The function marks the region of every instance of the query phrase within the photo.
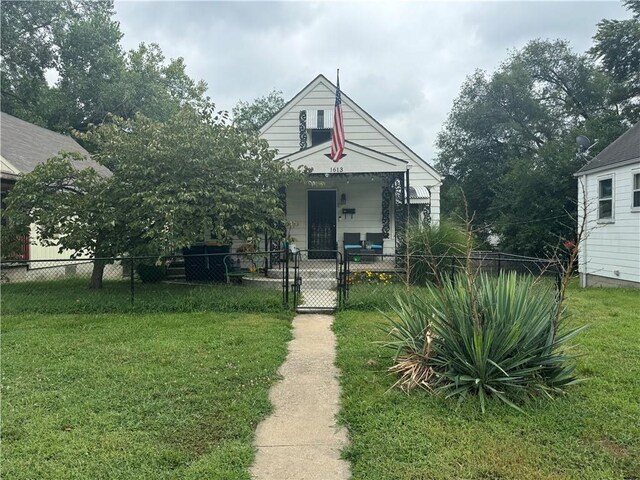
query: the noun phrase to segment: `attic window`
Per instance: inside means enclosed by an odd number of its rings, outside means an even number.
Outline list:
[[[334,110],[307,110],[306,127],[307,130],[324,129],[333,129],[333,120]]]

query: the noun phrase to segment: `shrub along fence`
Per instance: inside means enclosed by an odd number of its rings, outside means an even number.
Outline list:
[[[410,288],[419,288],[441,281],[446,277],[454,278],[456,274],[467,270],[492,276],[504,272],[514,272],[518,274],[543,278],[543,282],[554,282],[556,289],[560,288],[562,271],[557,261],[496,252],[474,251],[469,256],[451,255],[387,255],[371,253],[349,253],[345,255],[345,305],[353,309],[386,309],[395,291]]]
[[[1,306],[3,314],[30,313],[97,313],[214,311],[271,312],[283,310],[293,305],[292,289],[305,281],[294,279],[294,267],[291,255],[284,251],[271,252],[190,254],[165,257],[118,257],[98,259],[60,259],[2,262],[0,269],[2,284]],[[548,277],[548,281],[558,281],[560,273],[557,263],[548,260],[490,252],[474,252],[469,258],[461,256],[387,255],[368,253],[350,253],[344,256],[344,264],[335,283],[343,299],[342,306],[346,308],[364,309],[387,308],[397,289],[420,288],[464,270],[467,262],[474,271],[497,275],[500,271]],[[89,288],[96,261],[104,264],[103,287],[98,289]],[[326,262],[326,260],[306,260],[306,262]]]

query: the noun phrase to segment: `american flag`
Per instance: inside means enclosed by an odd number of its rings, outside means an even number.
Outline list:
[[[339,69],[337,75],[337,83],[335,104],[334,117],[334,121],[332,133],[331,158],[334,162],[338,162],[342,157],[344,153],[345,141],[345,134],[344,130],[342,106],[339,78]]]

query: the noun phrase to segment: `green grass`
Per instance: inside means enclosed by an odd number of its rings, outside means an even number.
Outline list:
[[[433,396],[423,391],[407,395],[397,390],[389,390],[395,380],[385,372],[390,365],[389,353],[373,342],[386,340],[384,317],[380,313],[346,311],[340,312],[334,327],[338,336],[338,364],[342,371],[342,419],[350,431],[351,445],[344,454],[352,463],[354,479],[640,479],[640,335],[639,292],[627,290],[579,290],[574,288],[569,291],[568,302],[572,325],[590,324],[590,328],[576,339],[575,352],[578,356],[578,374],[590,380],[569,389],[568,395],[551,400],[541,398],[524,405],[524,415],[497,401],[489,403],[487,414],[482,414],[476,402],[467,401],[456,409],[456,402]]]
[[[105,281],[103,289],[95,290],[88,289],[88,279],[66,279],[62,280],[7,284],[2,285],[1,305],[3,314],[16,314],[39,313],[53,314],[74,313],[116,313],[181,312],[215,311],[220,312],[278,312],[283,310],[281,289],[263,289],[231,284],[213,284],[195,285],[160,283],[143,283],[136,281],[134,285],[134,300],[132,304],[130,285],[128,281]]]
[[[367,311],[382,310],[384,311],[389,309],[390,300],[392,301],[396,292],[401,292],[406,290],[405,286],[401,284],[383,285],[366,285],[353,285],[349,286],[349,290],[346,309],[350,310]],[[414,289],[419,287],[410,287]]]
[[[104,315],[2,315],[2,448],[1,477],[9,479],[136,479],[203,478],[248,479],[248,468],[253,458],[252,441],[256,425],[271,409],[267,391],[277,377],[276,370],[284,359],[290,334],[290,313],[268,314],[194,313],[190,314]]]

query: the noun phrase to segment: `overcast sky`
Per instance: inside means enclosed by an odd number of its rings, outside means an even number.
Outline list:
[[[521,47],[533,38],[561,38],[569,40],[576,51],[583,52],[590,47],[597,22],[603,18],[629,18],[628,13],[618,1],[586,2],[569,1],[559,2],[339,2],[195,2],[173,1],[117,2],[115,6],[122,30],[124,49],[132,49],[141,42],[158,43],[168,58],[184,57],[190,76],[207,81],[210,95],[218,107],[230,110],[238,100],[251,100],[275,89],[282,91],[287,101],[321,72],[335,83],[335,71],[339,66],[343,91],[427,161],[432,162],[435,155],[434,141],[466,76],[478,68],[491,71],[507,57],[509,50]]]

